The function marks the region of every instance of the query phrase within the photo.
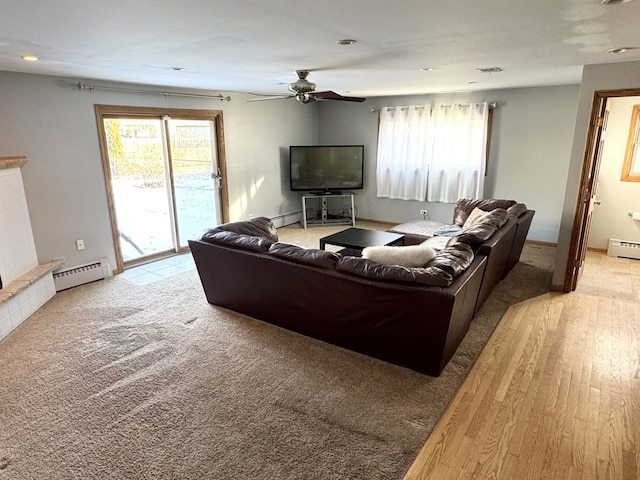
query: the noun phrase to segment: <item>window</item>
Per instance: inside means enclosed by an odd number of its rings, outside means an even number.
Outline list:
[[[640,105],[634,105],[632,113],[629,134],[621,178],[621,181],[629,181],[640,182]]]
[[[377,164],[377,196],[398,199],[453,203],[460,198],[482,198],[486,168],[489,115],[489,106],[486,102],[478,104],[398,107],[382,108],[380,118]]]

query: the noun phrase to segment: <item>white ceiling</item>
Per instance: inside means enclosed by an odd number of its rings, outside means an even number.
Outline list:
[[[287,93],[286,84],[295,81],[294,69],[309,69],[318,89],[358,96],[396,95],[550,85],[573,84],[580,82],[582,65],[640,60],[640,49],[612,56],[607,50],[618,47],[640,47],[640,0],[614,5],[602,5],[599,0],[327,0],[315,3],[287,0],[138,0],[0,0],[0,70],[52,75],[229,92]],[[358,40],[354,46],[338,46],[336,41],[347,38]],[[20,58],[29,53],[41,58],[38,63],[28,63]],[[480,73],[477,68],[501,67],[501,73]],[[418,70],[424,67],[436,68],[428,73]]]

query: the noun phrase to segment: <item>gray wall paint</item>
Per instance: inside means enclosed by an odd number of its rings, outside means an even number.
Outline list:
[[[594,209],[589,237],[588,246],[592,248],[607,249],[609,238],[640,242],[640,222],[634,221],[629,217],[628,213],[634,211],[640,211],[640,182],[621,181],[621,176],[629,132],[633,106],[640,103],[640,97],[622,97],[609,99],[609,112],[602,153],[597,197],[602,203]]]
[[[556,242],[560,223],[559,212],[565,186],[571,186],[567,176],[571,137],[575,142],[579,135],[573,135],[578,87],[569,86],[462,93],[457,94],[370,98],[365,103],[331,102],[303,105],[292,100],[245,103],[248,96],[232,93],[231,103],[212,100],[104,91],[78,91],[75,79],[0,72],[0,156],[26,155],[29,163],[22,169],[39,262],[46,262],[55,257],[65,257],[69,266],[107,256],[115,266],[115,261],[94,109],[94,103],[176,108],[223,109],[230,194],[231,220],[246,218],[248,214],[274,216],[300,210],[299,196],[288,191],[287,148],[289,144],[338,143],[363,143],[367,155],[366,188],[356,196],[359,217],[395,222],[419,218],[419,210],[427,207],[433,220],[450,221],[453,205],[380,199],[376,197],[374,181],[378,115],[370,112],[372,107],[399,105],[480,101],[495,101],[498,105],[495,114],[490,163],[485,192],[485,197],[510,197],[526,203],[537,212],[529,237],[534,240]],[[79,252],[74,250],[77,237],[85,240],[86,250]],[[583,116],[588,121],[588,110]]]
[[[569,256],[572,231],[576,208],[580,179],[583,163],[589,122],[591,113],[594,94],[595,90],[605,90],[635,88],[640,88],[640,62],[625,62],[621,63],[594,65],[588,65],[584,67],[580,89],[573,141],[565,191],[554,271],[552,282],[554,286],[559,287],[563,285]]]
[[[315,105],[303,105],[293,100],[245,103],[246,95],[231,93],[232,100],[228,103],[215,100],[105,91],[78,91],[75,79],[0,72],[0,156],[26,155],[28,161],[22,170],[39,263],[47,262],[56,257],[65,257],[69,267],[106,256],[115,267],[115,256],[93,104],[104,104],[223,110],[226,146],[231,220],[246,218],[248,214],[273,216],[301,209],[297,197],[289,192],[283,165],[287,159],[286,149],[290,143],[315,143],[317,139],[317,114]],[[85,239],[85,251],[75,251],[75,239]]]
[[[365,189],[355,198],[359,217],[383,221],[400,222],[420,218],[419,211],[425,208],[430,212],[431,219],[446,222],[452,219],[453,205],[449,204],[385,199],[376,197],[375,173],[378,115],[370,111],[384,106],[442,104],[457,102],[495,101],[498,105],[495,111],[488,172],[485,183],[485,197],[512,198],[524,203],[536,211],[528,239],[553,243],[557,242],[575,119],[579,89],[577,85],[552,87],[499,90],[441,95],[386,97],[371,98],[361,104],[342,102],[324,102],[319,107],[319,141],[326,144],[361,143],[365,145],[366,158]]]

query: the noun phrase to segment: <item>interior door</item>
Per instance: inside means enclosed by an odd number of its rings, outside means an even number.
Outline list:
[[[587,250],[589,233],[593,211],[596,204],[597,181],[603,145],[603,132],[606,125],[607,115],[606,109],[608,97],[599,95],[596,91],[593,105],[583,169],[571,242],[571,247],[563,289],[566,293],[575,290],[583,269]]]

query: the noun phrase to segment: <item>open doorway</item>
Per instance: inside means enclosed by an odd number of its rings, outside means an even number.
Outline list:
[[[96,110],[111,217],[118,272],[122,272],[125,268],[188,250],[188,240],[199,237],[203,230],[224,222],[228,216],[222,125],[222,112],[212,111],[145,108],[97,105]]]
[[[600,165],[604,144],[604,138],[603,133],[607,123],[607,106],[609,99],[620,97],[633,97],[640,96],[640,89],[623,89],[619,90],[603,90],[594,92],[594,96],[588,132],[579,191],[570,245],[570,249],[563,287],[563,291],[568,293],[575,290],[584,266],[593,213],[597,202],[596,196],[600,171]]]

